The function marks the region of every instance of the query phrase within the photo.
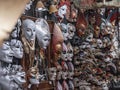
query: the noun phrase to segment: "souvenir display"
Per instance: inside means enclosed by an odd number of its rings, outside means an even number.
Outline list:
[[[8,29],[4,30],[12,29],[12,32],[6,31],[9,38],[5,38],[4,42],[0,48],[0,90],[119,90],[120,88],[120,51],[119,47],[120,37],[120,0],[26,0],[26,7],[24,4],[24,10],[21,16],[15,20],[17,21],[14,27],[10,29],[8,23]],[[12,20],[14,20],[11,15]],[[4,29],[4,24],[2,28]]]

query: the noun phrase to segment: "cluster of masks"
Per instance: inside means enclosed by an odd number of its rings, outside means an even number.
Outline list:
[[[52,84],[55,90],[110,90],[119,89],[120,85],[120,80],[119,73],[120,75],[119,50],[119,32],[118,32],[120,24],[119,15],[119,10],[114,8],[110,9],[109,8],[87,9],[81,9],[76,8],[76,0],[46,0],[48,1],[42,0],[29,0],[29,3],[26,5],[24,13],[18,21],[11,34],[9,40],[6,40],[0,48],[0,90],[38,90],[40,85],[42,81],[49,81],[49,84]],[[49,23],[51,20],[54,24]],[[50,63],[51,65],[46,64]]]

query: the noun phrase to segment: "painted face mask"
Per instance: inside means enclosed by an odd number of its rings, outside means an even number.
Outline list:
[[[56,79],[57,72],[56,67],[52,67],[48,69],[48,71],[49,79],[53,81]]]
[[[63,43],[63,49],[61,54],[61,58],[65,61],[67,61],[68,51],[68,49],[65,43]]]
[[[46,21],[46,20],[40,18],[36,20],[36,35],[38,42],[39,46],[42,48],[46,49],[46,48],[49,44],[50,39],[50,35],[49,26],[47,22]]]
[[[67,25],[62,23],[61,24],[61,29],[65,42],[68,38],[68,34],[70,34],[68,32]]]
[[[72,61],[73,55],[73,48],[71,44],[72,43],[68,43],[67,45],[68,51],[67,57],[69,61]]]
[[[68,31],[68,35],[69,33],[68,38],[71,39],[72,39],[75,34],[76,29],[74,25],[70,23],[68,23],[67,25]]]
[[[14,57],[21,59],[23,56],[23,46],[20,40],[12,39],[10,43],[11,47],[11,49],[12,49],[14,53]]]
[[[67,5],[65,5],[61,6],[58,10],[58,14],[60,18],[64,18],[65,15],[67,11]]]
[[[13,52],[10,47],[10,43],[8,42],[4,42],[1,48],[0,49],[0,58],[1,56],[0,60],[7,63],[12,63],[14,53]]]
[[[25,19],[22,23],[23,33],[25,37],[29,42],[33,42],[35,39],[35,35],[36,31],[35,28],[35,24],[32,20],[28,19]]]

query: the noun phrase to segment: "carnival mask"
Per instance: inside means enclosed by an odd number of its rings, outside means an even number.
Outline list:
[[[62,83],[62,87],[63,89],[61,90],[69,90],[69,88],[67,82],[64,80]]]
[[[67,26],[66,24],[61,23],[61,29],[65,42],[68,38],[68,34],[69,35],[68,31]]]
[[[98,39],[97,40],[97,45],[100,49],[101,48],[103,47],[103,43],[102,40]]]
[[[74,86],[73,81],[69,80],[68,82],[69,90],[74,90]]]
[[[73,61],[75,65],[79,65],[80,63],[80,59],[79,54],[78,54],[74,56]]]
[[[30,10],[31,9],[32,1],[33,0],[29,0],[29,3],[26,4],[25,10]]]
[[[91,33],[87,36],[86,41],[88,42],[92,42],[93,40],[93,34]]]
[[[75,87],[79,87],[80,80],[78,78],[74,78],[73,81]]]
[[[97,26],[95,26],[94,31],[94,35],[97,39],[99,37],[100,33],[100,28]]]
[[[25,19],[24,21],[23,19],[22,26],[23,30],[22,31],[25,37],[29,42],[33,42],[35,39],[35,34],[36,32],[35,25],[34,21],[33,21],[29,19]]]
[[[37,19],[35,23],[36,23],[36,35],[38,42],[39,46],[42,48],[47,49],[45,48],[49,45],[50,39],[50,35],[49,26],[47,22],[46,21],[46,20],[40,18],[38,19]]]
[[[14,39],[12,39],[10,43],[11,47],[11,49],[12,49],[14,53],[14,57],[21,59],[23,56],[23,46],[20,40]]]
[[[73,49],[74,51],[73,52],[74,54],[78,54],[80,51],[79,47],[78,46],[74,46]]]
[[[66,80],[68,77],[68,72],[67,71],[63,71],[62,74],[62,79]]]
[[[63,44],[63,49],[61,54],[61,58],[66,61],[67,61],[68,53],[68,49],[66,44],[64,42]]]
[[[74,71],[74,66],[72,62],[67,62],[68,70],[70,71]]]
[[[68,77],[69,79],[73,79],[74,73],[74,71],[69,71],[68,73]]]
[[[49,79],[53,81],[57,79],[56,78],[57,72],[56,67],[50,67],[52,68],[48,68],[48,71]]]
[[[58,10],[58,14],[60,18],[64,18],[64,17],[67,12],[67,5],[65,5],[61,6]]]
[[[60,80],[62,75],[62,70],[58,70],[57,73],[57,78],[56,76],[57,80]]]
[[[13,52],[10,47],[10,46],[9,42],[4,42],[1,48],[0,49],[0,60],[7,63],[12,63],[14,53]]]
[[[58,80],[57,83],[56,90],[63,90],[62,87],[62,86]]]
[[[70,42],[69,44],[68,42],[67,46],[68,52],[67,53],[67,57],[69,61],[72,61],[73,55],[73,48]]]
[[[101,86],[102,90],[109,90],[109,89],[106,82],[102,82]]]
[[[70,39],[72,39],[75,34],[76,29],[74,25],[70,23],[67,24],[68,34],[69,34],[68,37]]]

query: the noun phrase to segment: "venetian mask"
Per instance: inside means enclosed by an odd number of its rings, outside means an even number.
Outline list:
[[[74,86],[73,81],[69,80],[68,83],[69,88],[70,90],[74,90]]]
[[[68,77],[69,79],[73,79],[74,73],[74,71],[69,71],[68,73]]]
[[[78,78],[74,78],[73,81],[75,87],[79,87],[80,80]]]
[[[63,89],[61,90],[69,90],[69,88],[67,82],[64,80],[62,83],[62,87]]]
[[[62,87],[62,86],[59,81],[57,81],[56,90],[63,90]]]
[[[88,42],[92,42],[93,40],[93,34],[91,33],[87,36],[86,41]]]
[[[97,40],[97,45],[100,49],[101,48],[103,47],[103,43],[102,40],[98,39]]]
[[[72,62],[67,62],[68,70],[70,71],[74,71],[74,66]]]
[[[69,34],[68,37],[70,39],[72,39],[75,34],[76,29],[74,25],[70,23],[67,24],[68,34]]]
[[[10,43],[12,51],[14,52],[14,57],[19,58],[21,59],[23,56],[23,46],[21,41],[16,39],[12,39]]]
[[[65,5],[61,6],[58,10],[58,14],[60,18],[64,18],[65,15],[67,11],[67,5]]]
[[[48,71],[49,79],[53,81],[56,79],[57,71],[56,67],[52,67],[48,69]]]
[[[100,34],[100,28],[97,26],[95,26],[94,30],[94,34],[96,38],[98,38]]]
[[[66,44],[64,42],[63,44],[63,49],[61,54],[61,58],[65,61],[67,61],[68,53],[68,49]]]
[[[34,21],[33,21],[29,19],[25,19],[24,21],[23,19],[22,26],[23,30],[22,31],[25,37],[29,42],[33,42],[35,39],[35,34],[36,32],[35,25]]]
[[[73,61],[75,65],[79,65],[80,63],[80,59],[79,54],[78,54],[74,56]]]
[[[68,66],[66,62],[64,61],[61,62],[62,70],[66,71],[67,69],[68,71]]]
[[[60,80],[62,75],[62,70],[58,70],[57,73],[57,78],[56,76],[57,80]]]
[[[74,74],[75,76],[79,76],[81,73],[81,72],[80,68],[75,68]]]
[[[67,57],[69,61],[72,61],[73,55],[73,48],[71,44],[72,43],[68,43],[67,46],[68,52]]]
[[[26,4],[25,10],[30,10],[31,9],[32,1],[33,0],[29,0],[29,3]]]
[[[65,42],[68,38],[68,34],[69,35],[68,31],[67,26],[66,24],[61,23],[61,29]]]
[[[66,80],[68,77],[68,72],[67,71],[63,71],[62,74],[62,79]]]
[[[35,23],[36,23],[36,35],[38,42],[39,46],[42,48],[47,49],[45,48],[49,45],[50,39],[50,35],[49,26],[47,22],[46,21],[46,20],[40,18],[38,19],[37,19]]]
[[[106,82],[102,82],[101,86],[102,90],[109,90],[109,89]]]
[[[0,60],[7,63],[12,63],[14,53],[13,52],[11,49],[10,44],[9,42],[4,42],[2,46],[1,48],[0,46]]]

